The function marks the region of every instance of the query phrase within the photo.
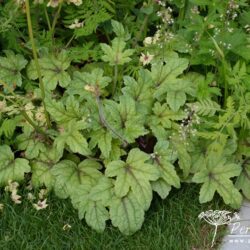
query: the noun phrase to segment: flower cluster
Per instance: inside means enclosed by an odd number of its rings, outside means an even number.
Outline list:
[[[11,200],[16,204],[20,204],[21,202],[21,196],[17,194],[18,190],[19,184],[18,182],[13,182],[10,180],[9,179],[8,184],[5,188],[6,193],[7,192],[10,192],[11,194]]]
[[[191,136],[195,136],[197,132],[197,129],[193,126],[200,124],[200,119],[195,110],[195,107],[191,107],[193,108],[183,110],[186,112],[186,118],[181,121],[180,127],[178,132],[180,137],[181,137],[181,140],[185,142],[187,138]]]

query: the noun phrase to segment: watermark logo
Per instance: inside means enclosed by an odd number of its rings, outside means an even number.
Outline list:
[[[211,247],[213,247],[215,242],[216,234],[217,234],[218,226],[224,225],[228,225],[239,220],[240,218],[237,212],[234,213],[226,210],[207,210],[209,211],[201,212],[198,217],[200,219],[204,219],[205,221],[211,225],[213,225],[215,228],[212,241]]]

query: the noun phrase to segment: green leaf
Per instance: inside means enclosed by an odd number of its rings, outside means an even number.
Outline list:
[[[152,164],[145,163],[150,157],[138,149],[134,148],[129,153],[126,162],[120,160],[116,161],[113,161],[108,164],[106,168],[105,175],[109,177],[116,177],[115,184],[115,193],[119,198],[126,196],[131,188],[132,192],[138,200],[142,207],[146,210],[149,208],[152,198],[152,189],[150,185],[150,181],[156,180],[159,176],[159,172]]]
[[[86,128],[87,126],[85,122],[84,121],[80,121],[76,122],[75,120],[71,120],[67,125],[68,126],[63,127],[61,132],[59,136],[55,139],[55,145],[59,151],[63,151],[66,145],[68,146],[70,150],[74,153],[79,153],[83,155],[90,155],[91,151],[89,150],[87,141],[80,131],[81,130]]]
[[[51,118],[59,124],[66,124],[72,120],[73,119],[79,120],[83,118],[84,113],[83,115],[82,109],[80,109],[79,101],[73,96],[70,96],[66,99],[65,106],[62,101],[58,101],[58,102],[52,99],[46,98],[46,108],[49,113],[51,116]]]
[[[152,183],[156,189],[153,190],[157,191],[161,191],[158,193],[164,200],[168,194],[172,186],[177,187],[175,188],[180,188],[180,179],[175,170],[174,166],[171,162],[173,155],[172,157],[172,152],[169,148],[169,143],[166,141],[158,141],[154,148],[154,152],[152,155],[153,163],[156,167],[158,170],[160,175],[159,179],[153,182]],[[155,183],[160,182],[157,184]]]
[[[30,172],[31,169],[29,165],[29,162],[25,159],[18,158],[14,159],[14,153],[12,152],[10,147],[6,145],[2,145],[1,147],[0,145],[0,185],[4,185],[8,183],[9,180],[16,181],[20,181],[24,179],[24,174]]]
[[[65,87],[64,88],[68,86],[71,80],[70,76],[66,71],[67,69],[70,65],[70,61],[66,51],[62,51],[57,55],[51,55],[39,59],[39,63],[41,70],[41,72],[45,86],[48,90],[54,90],[58,83],[61,87]],[[37,79],[38,77],[34,61],[32,61],[28,67],[27,72],[29,78],[33,80]]]
[[[86,185],[91,185],[95,184],[102,175],[98,170],[100,168],[100,164],[92,160],[83,160],[78,166],[75,162],[68,160],[63,160],[56,164],[51,170],[52,174],[54,175],[56,180],[54,186],[55,192],[58,196],[62,198],[66,198],[69,196],[74,195],[74,193],[78,193],[79,189],[79,185],[83,184]]]
[[[89,195],[92,201],[101,201],[104,206],[109,206],[112,201],[114,194],[114,185],[112,179],[105,177],[107,176],[102,176],[98,181],[96,185],[92,188],[90,193]]]
[[[98,232],[103,232],[105,228],[105,223],[109,218],[109,214],[107,210],[102,204],[100,201],[95,201],[91,199],[91,195],[90,194],[92,186],[92,185],[88,184],[84,184],[79,186],[78,190],[73,193],[72,192],[71,198],[73,206],[77,209],[78,209],[79,218],[81,219],[85,218],[87,224],[91,227]]]
[[[132,49],[128,49],[124,50],[126,45],[126,44],[123,39],[119,38],[114,38],[116,39],[112,40],[112,46],[105,44],[104,43],[100,44],[102,51],[103,49],[104,55],[102,56],[102,60],[105,62],[109,62],[109,63],[111,66],[116,65],[122,65],[131,61],[130,55],[131,56],[134,52],[134,50]]]
[[[167,93],[167,102],[172,110],[174,111],[178,111],[180,107],[184,105],[186,101],[186,96],[185,92],[181,91],[171,91]]]
[[[235,184],[236,188],[239,188],[237,189],[242,190],[243,194],[247,197],[246,198],[250,200],[250,161],[246,159],[243,163],[242,166],[242,171]]]
[[[146,114],[150,111],[153,101],[153,91],[152,89],[153,85],[153,81],[152,79],[149,71],[144,69],[141,69],[138,74],[139,74],[137,82],[134,78],[133,78],[129,76],[124,76],[124,81],[125,87],[121,88],[124,95],[127,95],[131,97],[136,103],[136,108],[138,111],[138,113],[146,113]]]
[[[182,169],[183,173],[183,177],[186,178],[190,172],[192,162],[191,159],[190,155],[187,149],[187,145],[178,137],[172,137],[173,149],[177,152],[178,160],[179,167]]]
[[[98,90],[104,89],[111,81],[112,79],[109,77],[103,76],[104,71],[103,70],[99,68],[96,68],[92,70],[91,73],[85,72],[77,72],[79,71],[74,72],[74,84],[81,84],[81,85],[83,89],[85,85],[89,85],[92,86],[97,87]]]
[[[112,222],[112,224],[116,227],[118,227],[121,232],[126,235],[130,235],[134,233],[140,229],[144,220],[144,211],[142,206],[138,203],[137,199],[132,192],[129,192],[126,196],[121,198],[117,198],[111,203],[110,208],[110,218]]]
[[[161,132],[163,128],[168,129],[170,129],[172,127],[172,123],[175,121],[183,120],[186,116],[184,113],[184,112],[179,111],[175,112],[175,111],[169,109],[168,105],[165,102],[162,106],[159,102],[155,102],[153,109],[153,113],[155,113],[149,117],[148,120],[149,125],[154,134],[157,138],[162,138],[162,132]]]
[[[202,187],[200,191],[200,196],[199,198],[201,203],[207,202],[213,199],[213,197],[216,190],[223,199],[226,204],[230,204],[232,207],[237,208],[241,205],[242,197],[238,190],[235,187],[230,179],[230,178],[235,176],[239,176],[241,169],[239,165],[232,163],[227,163],[225,158],[219,158],[209,155],[206,159],[205,164],[206,162],[206,168],[201,169],[200,171],[195,174],[192,180],[196,183],[203,183]]]
[[[121,137],[125,139],[128,143],[133,142],[138,137],[147,133],[147,131],[144,127],[144,122],[145,116],[142,115],[144,114],[139,114],[136,110],[136,104],[133,99],[126,95],[122,95],[124,96],[120,96],[120,101],[118,105],[116,102],[110,100],[106,102],[106,104],[104,108],[105,114],[106,119],[107,119],[109,124],[113,127],[115,131],[119,133]]]
[[[32,174],[32,184],[36,187],[42,187],[44,184],[50,191],[54,185],[55,179],[56,178],[52,175],[52,171],[51,171],[55,164],[59,161],[62,156],[62,154],[61,153],[57,151],[55,147],[51,147],[53,148],[47,148],[45,152],[41,153],[38,158],[31,162]]]
[[[171,186],[166,183],[163,179],[158,179],[158,180],[151,183],[152,189],[156,192],[157,192],[159,196],[163,199],[164,199],[168,196],[170,191],[171,191]]]
[[[152,66],[151,73],[156,89],[154,95],[157,99],[161,98],[166,92],[171,91],[184,92],[188,92],[188,88],[190,88],[190,84],[187,80],[183,80],[177,77],[182,74],[184,70],[188,67],[188,60],[184,58],[180,58],[176,57],[178,58],[169,58],[164,65],[154,64]]]
[[[22,85],[22,76],[20,72],[23,68],[24,69],[28,62],[27,61],[23,56],[19,54],[15,55],[12,51],[5,51],[6,57],[0,57],[0,80],[12,87],[15,85],[20,86]]]
[[[30,127],[26,127],[24,130],[24,133],[17,136],[16,140],[18,145],[18,149],[21,150],[25,150],[25,157],[28,159],[32,159],[37,158],[40,152],[44,152],[46,151],[45,138],[42,134],[40,134],[33,130],[34,129]]]
[[[112,136],[109,131],[103,129],[99,129],[99,130],[91,132],[91,139],[90,143],[92,147],[96,146],[97,144],[100,149],[103,157],[108,159],[112,149]]]

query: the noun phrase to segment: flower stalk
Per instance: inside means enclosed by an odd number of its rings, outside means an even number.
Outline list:
[[[49,115],[46,109],[45,98],[45,88],[44,84],[42,80],[41,70],[39,65],[37,52],[34,40],[32,25],[31,18],[30,7],[29,0],[25,0],[26,11],[26,15],[27,19],[29,36],[31,42],[32,48],[33,56],[35,63],[36,68],[39,80],[39,87],[41,91],[42,98],[42,102],[44,109],[46,119],[46,123],[49,129],[51,126]]]

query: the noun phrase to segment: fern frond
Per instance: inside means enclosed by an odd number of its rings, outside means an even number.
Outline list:
[[[190,104],[188,104],[189,107],[193,107],[198,114],[202,116],[206,116],[210,117],[214,115],[219,109],[220,111],[220,105],[213,101],[209,99],[204,99],[206,100],[201,100],[201,101]]]
[[[79,20],[84,23],[83,27],[74,30],[74,33],[76,37],[86,36],[90,35],[94,32],[95,32],[98,26],[102,23],[106,21],[111,19],[115,11],[113,1],[99,0],[100,1],[85,0],[82,5],[76,7],[76,6],[72,5],[68,6],[65,10],[65,13],[63,21],[66,27],[73,23],[76,19]]]

